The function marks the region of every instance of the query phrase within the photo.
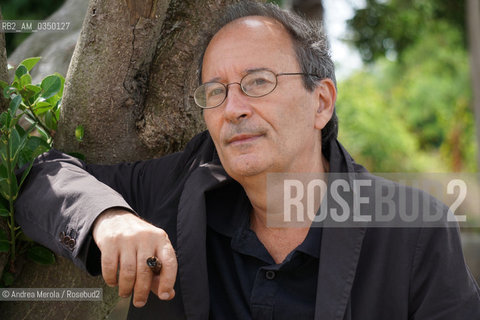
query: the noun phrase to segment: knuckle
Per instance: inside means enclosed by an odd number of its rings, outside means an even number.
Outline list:
[[[170,267],[170,268],[178,266],[177,265],[177,261],[175,257],[171,255],[166,255],[162,260],[162,264],[166,266],[166,267]]]
[[[167,242],[170,242],[168,235],[163,229],[157,228],[158,229],[157,231],[157,235],[155,236],[159,237],[163,240]]]

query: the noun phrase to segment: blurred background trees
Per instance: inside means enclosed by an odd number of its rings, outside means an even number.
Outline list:
[[[475,128],[467,37],[465,0],[436,1],[432,0],[367,0],[365,7],[355,9],[354,17],[347,22],[351,32],[349,40],[359,51],[365,64],[363,69],[340,83],[340,92],[337,110],[344,125],[340,125],[342,138],[360,160],[368,164],[370,171],[464,171],[473,172],[477,171]]]

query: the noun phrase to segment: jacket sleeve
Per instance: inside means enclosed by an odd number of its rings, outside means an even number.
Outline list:
[[[75,158],[55,150],[51,150],[37,158],[15,204],[15,217],[25,234],[33,240],[70,259],[78,266],[93,275],[100,274],[100,251],[93,240],[91,229],[93,223],[100,213],[109,208],[120,207],[137,214],[137,203],[144,194],[146,188],[152,188],[148,184],[156,180],[152,177],[145,178],[144,173],[147,167],[159,166],[165,169],[157,174],[161,174],[168,171],[168,164],[174,163],[170,158],[178,157],[178,154],[169,155],[164,159],[149,160],[128,164],[108,165],[88,165]]]
[[[70,259],[78,266],[93,275],[100,274],[100,253],[91,234],[91,227],[98,215],[108,208],[119,207],[132,211],[148,221],[153,221],[151,214],[158,214],[159,208],[164,217],[155,221],[159,228],[175,210],[175,201],[182,190],[182,184],[193,169],[206,160],[198,156],[201,148],[208,158],[214,150],[207,131],[199,134],[188,143],[184,151],[168,155],[158,159],[113,165],[87,165],[74,157],[52,150],[37,158],[15,204],[15,211],[16,220],[27,236],[33,240]],[[158,207],[162,203],[170,205],[170,211]],[[156,207],[157,211],[151,210]]]
[[[409,318],[411,320],[430,319],[447,320],[480,319],[480,291],[464,260],[458,227],[451,226],[444,228],[424,228],[419,234],[411,272],[411,279],[410,298],[412,302]]]

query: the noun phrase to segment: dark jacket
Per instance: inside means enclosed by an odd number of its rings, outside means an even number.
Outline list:
[[[130,307],[129,319],[208,319],[209,307],[206,250],[206,216],[204,192],[214,187],[232,182],[221,166],[209,133],[204,132],[193,138],[184,151],[153,160],[110,166],[89,165],[54,150],[39,157],[16,204],[16,218],[26,234],[34,240],[71,259],[74,263],[92,274],[100,274],[99,251],[91,237],[91,224],[100,213],[109,207],[124,207],[137,213],[151,223],[164,229],[168,234],[177,254],[179,268],[175,288],[177,294],[172,301],[161,301],[151,293],[145,308]],[[458,228],[368,228],[359,226],[350,228],[325,228],[322,233],[316,303],[316,320],[378,320],[413,319],[458,320],[480,319],[480,292],[464,261]],[[344,159],[348,172],[365,174],[365,169],[355,163],[339,143],[334,139],[330,148],[338,151]]]

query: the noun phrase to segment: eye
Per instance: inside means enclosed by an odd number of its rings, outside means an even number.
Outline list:
[[[225,94],[225,88],[221,86],[215,86],[217,87],[209,88],[207,91],[207,97],[213,97],[220,96]]]
[[[269,79],[265,77],[261,76],[257,76],[249,79],[248,80],[245,84],[245,87],[250,88],[260,87],[263,86],[272,84],[272,81]]]

